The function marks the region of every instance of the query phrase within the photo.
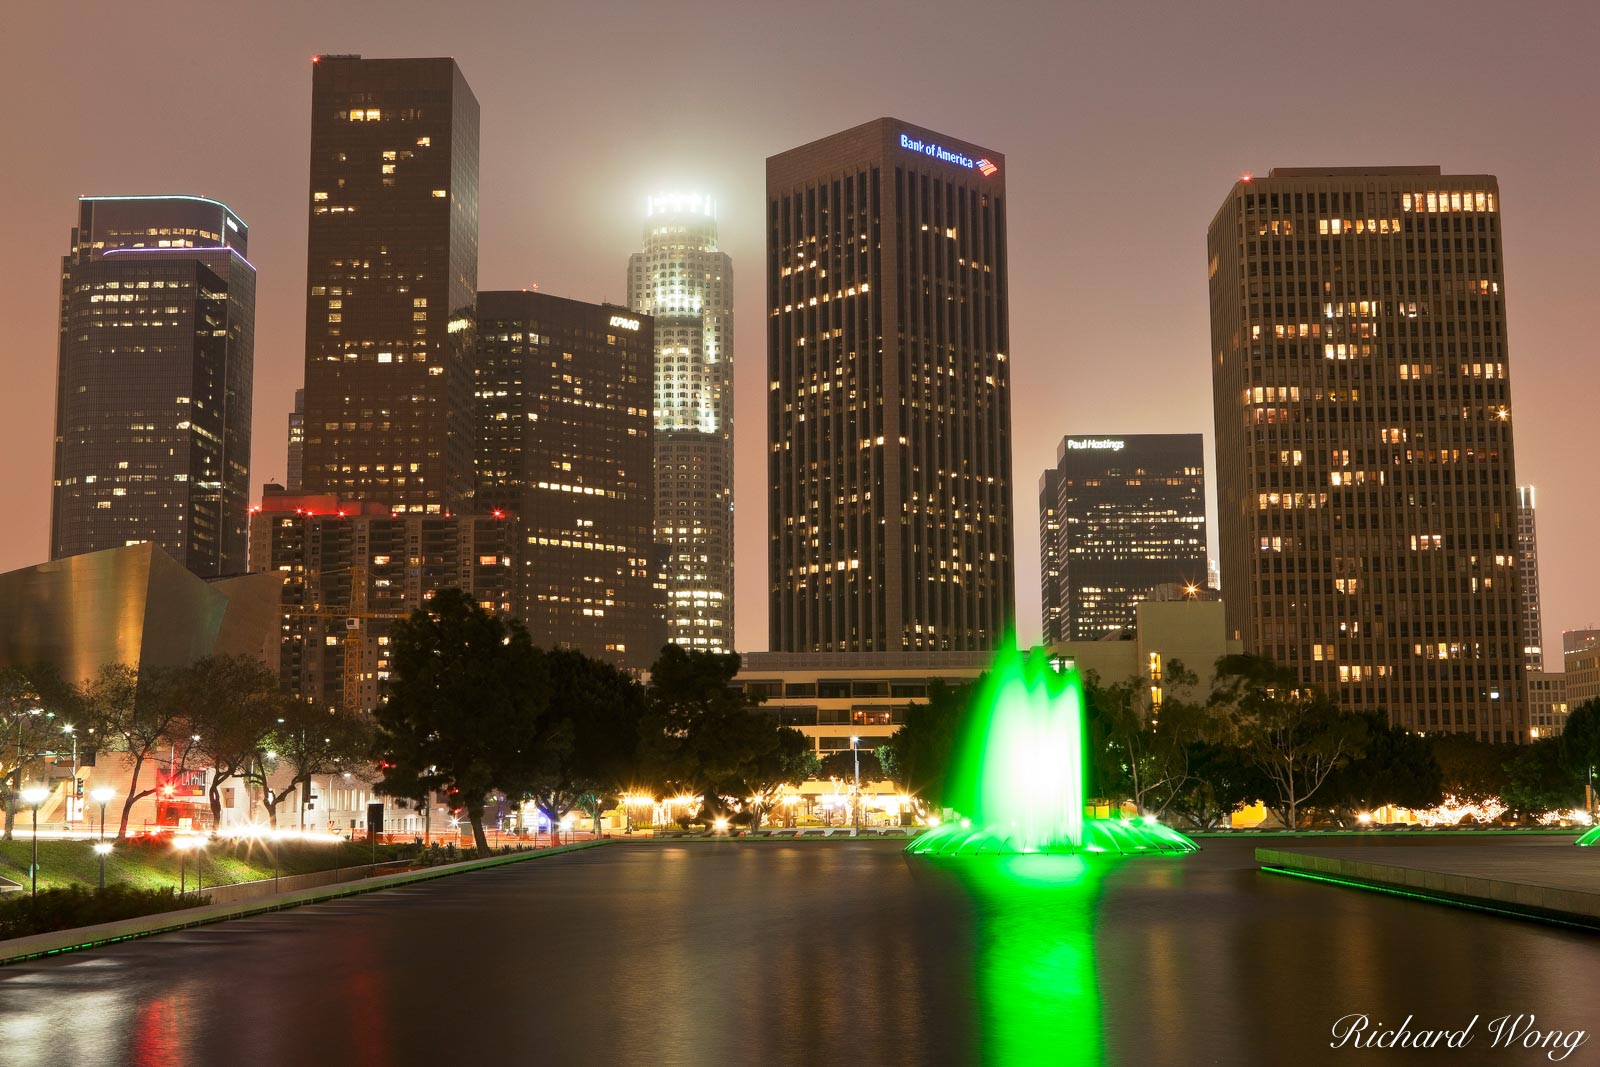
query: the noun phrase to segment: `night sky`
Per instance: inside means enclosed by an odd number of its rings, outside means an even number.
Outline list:
[[[1008,164],[1019,628],[1024,641],[1038,637],[1037,479],[1064,433],[1211,432],[1205,228],[1237,176],[1278,166],[1439,164],[1448,172],[1498,174],[1502,195],[1518,481],[1536,484],[1547,647],[1559,650],[1559,631],[1600,622],[1599,502],[1593,432],[1600,392],[1594,324],[1600,248],[1600,141],[1595,138],[1600,5],[1447,3],[1013,5],[994,3],[583,4],[497,3],[158,2],[8,4],[0,197],[7,235],[0,296],[6,388],[0,391],[0,494],[12,516],[0,541],[0,571],[47,557],[59,267],[81,194],[198,193],[225,201],[249,223],[251,258],[258,270],[253,488],[285,475],[285,417],[302,377],[311,56],[318,53],[456,57],[482,106],[480,289],[531,287],[586,300],[625,301],[626,258],[640,243],[645,195],[676,188],[714,195],[736,285],[738,647],[766,648],[763,287],[762,204],[765,156],[887,114],[1005,152]]]

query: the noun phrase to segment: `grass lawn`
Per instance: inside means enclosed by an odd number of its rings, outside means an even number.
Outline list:
[[[338,867],[364,865],[372,861],[372,849],[367,843],[286,841],[277,843],[245,840],[228,841],[212,840],[203,853],[190,852],[186,865],[186,883],[191,892],[195,889],[197,861],[202,866],[205,886],[272,878],[274,872],[273,851],[276,846],[281,875],[309,873]],[[119,841],[106,862],[106,884],[124,884],[144,890],[179,885],[180,857],[170,843],[142,840]],[[58,840],[39,840],[39,889],[62,887],[75,883],[92,887],[97,884],[99,865],[90,841]],[[0,841],[0,876],[27,887],[32,840],[21,838],[11,841]],[[415,845],[380,845],[377,851],[379,862],[417,853]]]

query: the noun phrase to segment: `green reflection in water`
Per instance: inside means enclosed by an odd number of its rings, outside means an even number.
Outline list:
[[[1095,916],[1104,878],[1118,858],[1093,856],[1021,854],[974,857],[933,863],[961,884],[971,898],[974,910],[975,982],[978,1001],[979,1051],[982,1063],[1015,1067],[1035,1064],[1100,1066],[1104,1061],[1104,1042],[1094,947]]]

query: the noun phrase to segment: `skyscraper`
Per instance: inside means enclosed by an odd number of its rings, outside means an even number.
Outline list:
[[[479,508],[522,519],[517,613],[538,644],[572,647],[627,668],[648,668],[664,643],[659,559],[653,533],[654,493],[652,416],[654,348],[652,319],[619,306],[587,303],[537,292],[482,292],[478,297]]]
[[[198,576],[209,577],[242,572],[246,565],[256,276],[246,257],[248,228],[236,214],[218,201],[192,196],[83,197],[62,268],[58,381],[50,558],[152,541]]]
[[[297,493],[301,491],[303,472],[305,389],[296,389],[294,407],[288,416],[287,460],[286,490],[291,493]]]
[[[728,651],[734,642],[732,473],[733,367],[733,299],[731,259],[718,248],[714,203],[696,195],[669,195],[649,198],[643,250],[629,257],[628,304],[636,312],[653,317],[655,325],[655,537],[666,553],[666,632],[668,641],[701,650]]]
[[[1053,501],[1041,500],[1041,537],[1050,536],[1049,526],[1054,525],[1054,543],[1040,545],[1047,569],[1055,574],[1054,598],[1042,604],[1046,642],[1094,640],[1135,625],[1135,607],[1160,585],[1204,587],[1207,582],[1205,485],[1203,471],[1203,437],[1199,434],[1147,434],[1114,436],[1089,435],[1064,437],[1058,448],[1056,468],[1045,473],[1041,486],[1056,489]]]
[[[1522,621],[1523,647],[1527,671],[1544,671],[1542,620],[1535,513],[1535,486],[1517,486],[1517,518],[1518,560],[1522,598]]]
[[[306,336],[304,489],[426,513],[446,513],[467,501],[472,493],[474,444],[472,314],[477,282],[478,104],[453,59],[363,59],[358,56],[320,56],[313,71]]]
[[[1443,175],[1437,167],[1275,169],[1266,177],[1237,181],[1211,224],[1208,239],[1222,584],[1229,623],[1249,652],[1270,656],[1337,695],[1347,708],[1385,710],[1396,724],[1422,731],[1457,731],[1495,742],[1528,738],[1505,301],[1497,180],[1490,175]]]
[[[1061,479],[1059,469],[1051,466],[1042,473],[1039,485],[1042,641],[1047,646],[1067,640],[1066,612],[1062,600],[1061,522],[1058,512]]]
[[[1005,157],[993,151],[885,117],[767,159],[769,522],[769,642],[773,651],[983,651],[1007,641],[1015,619],[1011,466]]]

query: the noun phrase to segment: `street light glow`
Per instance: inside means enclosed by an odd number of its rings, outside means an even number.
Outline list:
[[[35,807],[43,802],[50,794],[50,790],[42,785],[30,785],[22,789],[20,793],[23,800],[27,805]]]
[[[111,853],[114,847],[112,843],[108,842],[97,842],[92,846],[95,853],[103,857]]]
[[[112,787],[103,785],[96,787],[90,791],[91,798],[96,802],[102,804],[108,803],[115,795],[116,790]]]

